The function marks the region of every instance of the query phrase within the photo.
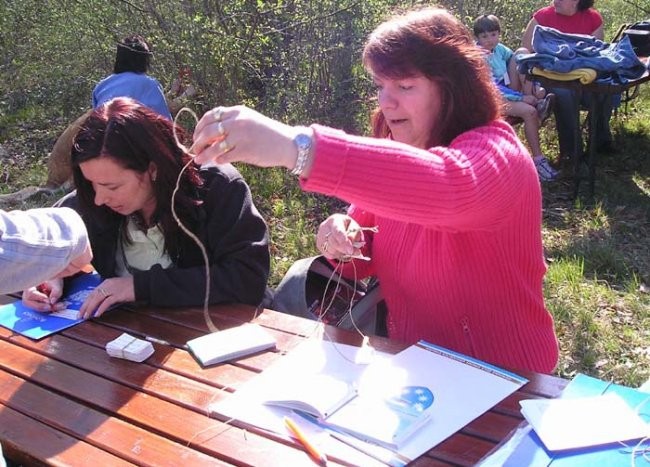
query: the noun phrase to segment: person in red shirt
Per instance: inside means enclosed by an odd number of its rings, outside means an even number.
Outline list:
[[[441,8],[417,9],[381,24],[370,36],[363,51],[363,62],[376,86],[378,108],[371,115],[373,137],[354,136],[325,126],[293,127],[267,117],[245,106],[221,107],[206,112],[195,129],[193,149],[196,163],[238,161],[266,167],[284,166],[300,177],[302,189],[334,196],[352,204],[347,213],[330,216],[319,227],[315,243],[323,255],[332,261],[343,260],[346,278],[377,276],[388,308],[387,327],[389,337],[411,344],[421,339],[500,366],[551,373],[559,356],[552,315],[545,309],[542,286],[545,266],[541,233],[541,189],[532,158],[512,127],[501,119],[501,99],[483,52],[475,43],[469,30],[452,14]],[[376,232],[361,229],[377,226]]]
[[[603,40],[604,36],[602,15],[593,6],[595,0],[554,0],[552,5],[540,9],[534,13],[525,30],[522,39],[522,46],[529,50],[534,52],[532,41],[534,29],[537,25],[554,28],[563,33],[588,35]],[[568,161],[580,156],[582,152],[582,141],[576,128],[577,122],[576,110],[578,106],[576,91],[558,87],[550,87],[547,91],[556,95],[554,110],[561,158]],[[609,123],[612,111],[612,103],[608,101],[603,107],[602,115],[598,115],[596,148],[601,151],[612,151],[612,138]],[[588,107],[590,99],[595,98],[588,93],[583,93],[580,105]]]
[[[535,26],[539,25],[553,28],[565,33],[589,35],[601,40],[604,40],[603,21],[602,16],[597,10],[593,8],[594,0],[554,0],[552,5],[539,9],[534,13],[525,30],[522,39],[522,46],[529,50],[533,50],[532,45],[532,37]]]

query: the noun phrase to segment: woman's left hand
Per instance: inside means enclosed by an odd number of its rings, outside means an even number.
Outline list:
[[[93,292],[88,295],[80,310],[79,318],[88,319],[92,317],[99,317],[110,307],[120,303],[131,302],[135,301],[134,284],[133,276],[126,276],[124,277],[117,277],[104,280]]]
[[[298,131],[293,127],[267,117],[254,110],[244,106],[218,107],[205,113],[196,126],[193,137],[194,143],[191,149],[197,163],[202,164],[213,161],[219,164],[235,162],[243,162],[262,167],[271,167],[282,166],[292,170],[295,166],[297,157],[297,149],[292,140]]]
[[[316,245],[322,255],[329,259],[343,260],[346,261],[354,255],[360,255],[360,248],[364,243],[364,235],[362,229],[353,218],[345,214],[333,214],[320,224],[316,237]]]

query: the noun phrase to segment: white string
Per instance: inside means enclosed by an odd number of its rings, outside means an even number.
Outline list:
[[[645,461],[650,463],[650,437],[647,436],[643,438],[632,448],[630,462],[632,467],[636,467],[636,461],[637,457],[641,457]],[[648,397],[643,400],[636,406],[635,411],[639,416],[643,415],[647,418],[649,414],[641,414],[641,409],[646,403],[650,402],[650,397]]]
[[[219,331],[210,316],[209,311],[210,277],[209,258],[205,247],[199,238],[182,223],[177,214],[175,208],[175,196],[179,189],[182,175],[189,165],[193,163],[193,159],[190,159],[183,167],[179,173],[171,199],[171,209],[173,217],[178,225],[198,246],[203,256],[205,267],[205,291],[203,307],[203,312],[205,321],[210,332],[215,332]],[[184,107],[179,110],[174,119],[173,126],[173,135],[177,146],[185,152],[189,153],[189,150],[180,141],[177,135],[176,128],[178,118],[183,111],[190,113],[194,118],[197,124],[199,120],[196,114],[190,108]]]
[[[342,278],[341,271],[345,262],[338,260],[325,286],[321,302],[321,311],[316,315],[317,321],[314,331],[307,336],[308,340],[321,328],[324,335],[331,344],[337,353],[345,360],[351,363],[358,363],[355,361],[351,360],[342,352],[333,338],[327,331],[323,318],[331,308],[336,297],[336,292],[341,284]],[[357,293],[357,271],[355,262],[351,261],[353,272],[353,288],[351,297],[345,313],[350,315],[350,320],[355,330],[362,338],[362,345],[359,349],[371,348],[369,342],[369,336],[365,335],[358,326],[354,319],[352,311],[354,304],[354,299]],[[330,285],[333,281],[336,275],[336,286],[329,303],[325,305],[327,295]]]

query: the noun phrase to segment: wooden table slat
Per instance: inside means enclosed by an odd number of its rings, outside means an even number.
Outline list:
[[[3,454],[15,463],[32,466],[52,464],[75,466],[99,465],[122,466],[129,466],[133,464],[82,441],[66,435],[55,429],[43,424],[8,407],[0,406],[0,434],[2,441]]]
[[[470,466],[474,465],[486,454],[494,448],[494,443],[467,435],[461,432],[447,439],[426,454],[427,457],[432,457],[441,461],[449,462],[455,465],[466,466]]]
[[[145,363],[218,388],[236,388],[241,382],[252,378],[257,372],[250,369],[263,367],[272,363],[277,357],[271,351],[239,360],[236,365],[226,363],[202,369],[197,362],[188,352],[167,346],[154,343],[155,352]],[[96,345],[103,348],[105,343],[119,336],[122,332],[94,322],[88,322],[83,325],[70,328],[61,333],[67,337],[92,345]],[[261,360],[253,365],[249,362],[256,359]]]
[[[463,433],[490,441],[495,444],[501,441],[505,437],[517,426],[521,423],[522,419],[520,416],[509,416],[493,411],[488,411],[465,426],[462,430]]]
[[[75,438],[73,445],[80,439],[129,462],[140,463],[144,459],[157,465],[188,463],[195,465],[231,465],[218,462],[214,458],[172,441],[162,436],[154,434],[146,430],[87,407],[77,402],[46,390],[20,378],[4,373],[3,383],[0,387],[0,403],[12,409]],[[47,404],[38,403],[44,400],[48,400]]]

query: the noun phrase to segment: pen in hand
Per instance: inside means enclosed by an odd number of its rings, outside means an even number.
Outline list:
[[[283,421],[293,437],[297,439],[303,446],[309,454],[319,465],[326,466],[327,464],[327,456],[319,450],[306,436],[304,433],[293,420],[285,416]]]
[[[50,313],[58,310],[52,302],[50,296],[52,289],[50,285],[46,283],[42,283],[36,287],[37,291],[47,296],[48,298],[48,302],[49,309],[45,312]]]

